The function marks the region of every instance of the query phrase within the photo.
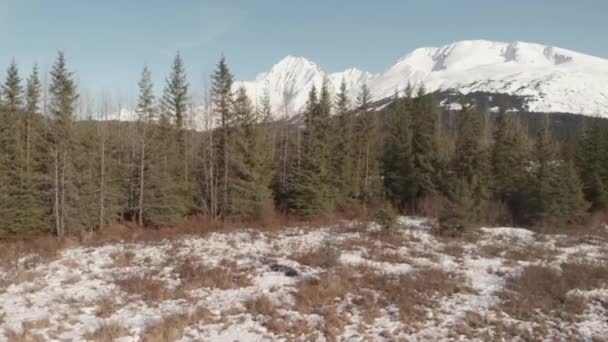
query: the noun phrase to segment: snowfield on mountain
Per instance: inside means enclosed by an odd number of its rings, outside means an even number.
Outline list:
[[[174,236],[170,238],[125,240],[121,242],[87,244],[82,242],[51,255],[16,251],[11,255],[5,248],[0,273],[0,341],[82,340],[101,341],[304,341],[483,340],[564,340],[599,341],[608,336],[608,249],[605,229],[597,234],[545,235],[518,228],[484,228],[478,233],[461,238],[438,237],[432,234],[429,222],[422,218],[401,217],[397,232],[384,234],[373,224],[344,222],[324,227],[298,227],[269,230],[244,229]]]
[[[524,97],[529,112],[555,112],[602,116],[608,116],[608,60],[556,47],[522,42],[507,43],[481,40],[460,41],[441,47],[426,47],[417,49],[405,56],[382,74],[373,74],[354,68],[335,73],[327,73],[318,65],[302,57],[288,56],[272,67],[270,71],[262,73],[253,81],[236,82],[235,87],[244,86],[251,97],[260,98],[267,87],[276,118],[297,114],[304,108],[308,92],[313,84],[320,87],[324,78],[328,79],[331,88],[336,91],[343,79],[346,83],[350,97],[354,99],[363,84],[367,84],[371,91],[373,100],[381,100],[392,96],[397,89],[403,89],[409,81],[413,85],[423,84],[428,92],[451,90],[466,94],[472,92],[500,93]]]

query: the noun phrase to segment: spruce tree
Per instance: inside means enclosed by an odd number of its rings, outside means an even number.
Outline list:
[[[233,136],[234,140],[234,148],[230,163],[231,170],[229,184],[230,203],[229,214],[246,218],[260,218],[267,213],[271,203],[270,178],[264,173],[268,173],[267,164],[268,160],[265,154],[269,151],[264,151],[265,146],[262,133],[254,109],[245,89],[241,87],[237,90],[234,105],[235,132]]]
[[[371,99],[371,94],[368,87],[365,83],[361,89],[358,99],[358,122],[357,129],[359,133],[358,139],[359,141],[358,154],[359,190],[360,198],[366,203],[372,201],[374,197],[379,196],[379,191],[382,185],[379,181],[379,153],[380,148],[379,131],[377,113],[369,112],[369,108]]]
[[[59,52],[57,59],[50,72],[51,80],[49,89],[50,97],[49,109],[50,115],[53,120],[51,137],[52,151],[52,159],[51,176],[53,180],[53,196],[54,230],[57,235],[62,236],[70,229],[79,229],[76,223],[68,222],[72,218],[71,214],[78,215],[78,210],[73,207],[83,203],[79,201],[76,192],[77,188],[72,180],[73,162],[74,141],[73,124],[76,105],[78,97],[75,80],[72,73],[68,70],[63,52]]]
[[[224,217],[229,212],[230,200],[229,187],[230,169],[229,165],[233,146],[232,135],[232,130],[234,122],[233,107],[233,96],[232,92],[233,76],[229,69],[224,56],[222,56],[211,78],[211,99],[213,107],[213,113],[217,119],[217,129],[214,130],[212,139],[214,143],[213,177],[209,184],[206,198],[209,202],[210,211],[213,217]]]
[[[398,92],[396,92],[391,106],[388,110],[386,121],[386,128],[387,132],[384,144],[383,163],[383,173],[384,185],[389,199],[397,208],[402,210],[412,203],[416,195],[413,182],[414,170],[414,157],[412,151],[412,142],[411,101],[411,97],[400,98]]]
[[[556,144],[551,135],[548,117],[544,114],[534,148],[534,164],[533,179],[531,184],[534,215],[537,225],[547,229],[553,229],[569,224],[581,223],[585,216],[584,212],[588,207],[583,196],[581,183],[574,169],[573,162],[560,159]]]
[[[412,147],[414,158],[414,186],[416,190],[417,197],[421,197],[429,194],[437,190],[436,178],[437,172],[436,166],[438,157],[437,134],[437,119],[433,109],[431,96],[427,94],[424,86],[420,86],[417,92],[414,102],[413,119],[412,117],[413,129]]]
[[[452,160],[450,169],[452,173],[450,189],[448,193],[449,203],[441,218],[443,228],[465,230],[470,228],[481,221],[488,197],[488,159],[487,152],[483,144],[482,127],[480,114],[469,108],[463,108],[460,118],[460,122],[455,149],[455,154]]]
[[[576,160],[583,184],[585,196],[592,204],[594,209],[600,209],[608,206],[608,188],[606,187],[608,180],[608,172],[605,167],[608,162],[608,139],[605,138],[608,133],[606,128],[601,126],[599,122],[591,122],[588,129],[579,137],[576,152],[577,157]]]
[[[3,101],[2,101],[6,111],[10,113],[16,113],[22,110],[23,102],[23,91],[22,81],[19,75],[18,67],[14,59],[10,64],[7,70],[7,74],[6,79],[2,87],[2,95]]]
[[[521,211],[525,209],[523,198],[525,195],[525,184],[527,179],[528,153],[529,155],[527,138],[520,126],[515,122],[513,117],[501,110],[498,116],[491,154],[492,180],[493,196],[495,200],[506,203],[514,214],[518,216]]]
[[[336,200],[336,206],[341,209],[351,207],[357,191],[357,181],[356,158],[357,160],[355,133],[355,113],[351,108],[350,98],[347,93],[346,83],[343,78],[340,86],[340,90],[336,97],[336,118],[333,122],[332,144],[331,165],[332,182]]]
[[[6,79],[2,87],[2,106],[0,110],[0,193],[0,235],[19,232],[23,229],[24,208],[20,202],[23,182],[22,158],[23,154],[20,143],[20,112],[22,104],[22,88],[17,66],[14,61],[8,66]]]
[[[162,110],[170,115],[171,120],[179,131],[184,130],[185,117],[187,113],[187,108],[189,99],[188,94],[188,83],[184,63],[180,53],[178,52],[175,57],[171,71],[167,78],[162,98]]]
[[[150,159],[156,157],[150,153],[151,145],[155,143],[150,140],[150,131],[155,123],[156,119],[155,100],[153,90],[153,85],[151,73],[146,65],[142,72],[141,79],[138,84],[139,90],[138,101],[136,110],[138,117],[139,145],[138,168],[136,181],[137,209],[138,224],[142,226],[146,215],[146,211],[147,204],[146,197],[151,201],[157,201],[160,199],[148,196],[148,189],[150,186],[147,181],[147,175],[150,171]],[[158,166],[158,161],[154,164]]]
[[[168,118],[175,128],[175,137],[178,147],[176,161],[181,167],[180,171],[181,175],[180,185],[184,187],[184,191],[189,191],[190,165],[188,158],[189,154],[188,149],[188,144],[186,132],[186,119],[188,108],[189,97],[188,92],[189,87],[183,60],[179,52],[175,56],[169,76],[167,77],[165,86],[161,101],[161,108],[164,115],[168,115]]]
[[[327,123],[323,122],[324,116],[317,93],[316,87],[313,85],[309,93],[305,114],[305,125],[303,135],[302,154],[300,164],[295,170],[293,174],[288,181],[288,205],[290,212],[297,215],[306,216],[316,215],[326,212],[329,208],[329,192],[327,180],[327,170],[324,158],[326,133],[322,127]]]

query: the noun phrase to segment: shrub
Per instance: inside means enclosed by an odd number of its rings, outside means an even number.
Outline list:
[[[375,217],[375,221],[379,224],[381,228],[384,233],[388,233],[396,230],[397,226],[397,221],[398,215],[394,208],[390,205],[386,205],[376,213]]]

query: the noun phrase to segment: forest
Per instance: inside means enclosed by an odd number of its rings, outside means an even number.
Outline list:
[[[99,119],[113,110],[103,99],[90,120],[82,120],[83,104],[75,77],[63,53],[59,53],[47,78],[35,65],[26,78],[14,60],[8,67],[2,82],[0,110],[0,238],[47,232],[61,237],[75,232],[99,230],[121,221],[147,227],[171,227],[190,216],[201,215],[215,221],[235,220],[253,222],[277,215],[311,218],[348,212],[361,217],[393,217],[400,213],[438,218],[437,229],[448,234],[457,234],[486,225],[519,225],[547,231],[586,226],[594,213],[603,211],[608,203],[608,130],[603,119],[587,118],[566,139],[556,139],[550,114],[543,115],[531,134],[526,117],[506,111],[506,105],[488,121],[487,112],[472,104],[449,116],[455,120],[446,130],[446,118],[437,107],[432,94],[426,94],[423,85],[406,85],[402,91],[396,91],[390,104],[381,110],[372,109],[370,90],[364,85],[356,98],[349,98],[344,82],[334,96],[326,82],[309,90],[308,105],[297,121],[272,111],[268,94],[253,100],[243,88],[233,89],[234,77],[224,56],[220,59],[211,77],[208,97],[203,110],[194,111],[185,64],[178,52],[161,95],[154,94],[151,71],[144,66],[138,85],[137,120],[130,123]],[[207,130],[194,130],[190,124],[194,115],[202,115]]]

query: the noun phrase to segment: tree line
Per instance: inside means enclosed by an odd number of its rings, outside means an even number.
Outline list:
[[[49,231],[59,236],[78,231],[101,229],[117,221],[131,221],[143,226],[173,226],[188,215],[202,214],[216,221],[227,219],[259,220],[276,213],[309,217],[351,210],[366,214],[375,208],[389,206],[401,212],[436,216],[444,230],[458,232],[484,224],[517,224],[553,228],[584,224],[590,213],[608,206],[608,129],[595,118],[575,136],[565,142],[558,142],[552,137],[549,119],[545,116],[536,136],[530,138],[516,116],[501,110],[495,122],[488,123],[480,109],[466,105],[456,117],[458,127],[452,135],[444,130],[431,93],[427,94],[423,86],[407,85],[404,90],[396,91],[390,105],[378,112],[372,108],[370,89],[363,85],[356,99],[350,99],[344,81],[334,96],[327,81],[312,87],[299,123],[272,111],[268,89],[260,99],[251,99],[244,88],[233,89],[233,76],[223,56],[210,77],[210,88],[202,116],[207,129],[197,133],[190,124],[196,114],[183,60],[177,53],[160,97],[155,94],[151,71],[144,66],[138,86],[137,121],[127,123],[76,119],[82,105],[75,76],[69,69],[64,55],[60,51],[44,85],[36,65],[26,79],[22,79],[15,61],[7,69],[0,96],[0,236]],[[94,111],[110,114],[111,109],[107,102]]]

